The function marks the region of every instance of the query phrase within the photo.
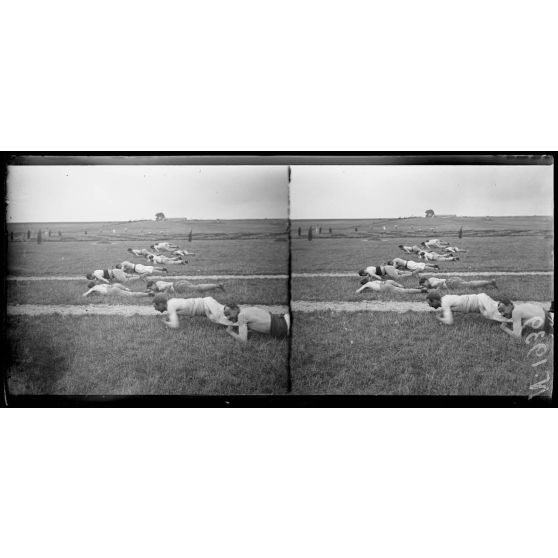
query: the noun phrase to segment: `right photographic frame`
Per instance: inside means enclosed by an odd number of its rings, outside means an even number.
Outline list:
[[[290,373],[292,395],[463,396],[489,396],[549,400],[552,396],[554,294],[553,289],[554,225],[553,208],[554,156],[540,153],[536,154],[428,155],[376,156],[329,161],[304,161],[290,166],[291,270],[291,302],[292,324]]]

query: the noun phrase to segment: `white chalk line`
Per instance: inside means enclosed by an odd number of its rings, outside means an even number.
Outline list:
[[[285,280],[289,278],[289,275],[283,274],[265,274],[259,275],[254,274],[250,275],[207,275],[173,276],[169,275],[159,276],[149,276],[149,280],[158,280],[162,279],[173,280],[235,280],[280,279]],[[435,271],[417,274],[420,276],[426,275],[427,276],[549,276],[553,275],[553,271],[519,271],[515,272],[505,271],[472,271],[440,272]],[[6,280],[13,281],[88,281],[84,276],[8,276]],[[354,272],[322,272],[318,273],[292,273],[291,278],[346,277],[352,277],[356,278],[358,274]]]
[[[70,316],[99,315],[108,315],[131,316],[135,315],[146,316],[160,315],[152,306],[122,305],[108,305],[104,304],[92,305],[43,305],[23,304],[21,305],[8,305],[7,310],[8,315],[47,315],[58,314]],[[407,301],[360,301],[356,302],[334,301],[292,301],[290,311],[305,313],[320,311],[347,312],[394,312],[398,313],[415,312],[431,312],[435,310],[430,307],[423,301],[419,302]],[[289,307],[284,305],[240,305],[241,307],[252,306],[257,306],[273,313],[285,313],[289,312]],[[550,306],[550,302],[527,301],[539,305],[546,309]],[[517,305],[524,301],[516,301]]]

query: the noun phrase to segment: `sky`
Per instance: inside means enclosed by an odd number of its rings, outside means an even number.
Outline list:
[[[154,219],[155,213],[163,212],[167,218],[210,219],[239,219],[288,218],[288,199],[287,166],[146,166],[122,165],[90,166],[8,166],[7,211],[7,222],[120,221]]]
[[[424,216],[425,209],[433,209],[435,213],[470,216],[553,215],[553,165],[517,166],[506,165],[490,166],[448,166],[378,165],[369,166],[293,166],[291,176],[290,203],[292,219],[391,218],[414,216]]]

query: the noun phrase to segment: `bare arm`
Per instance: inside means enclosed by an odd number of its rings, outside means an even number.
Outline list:
[[[97,292],[96,291],[95,287],[90,288],[87,292],[82,295],[82,296],[86,297],[87,296],[93,292]]]
[[[163,318],[163,323],[168,327],[174,329],[178,329],[179,327],[179,318],[177,312],[174,310],[170,310],[168,314],[168,319]]]
[[[450,307],[442,307],[441,311],[442,313],[442,317],[438,316],[435,317],[441,322],[447,325],[452,325],[454,321],[453,318],[453,314]]]
[[[233,326],[227,326],[226,330],[228,334],[237,340],[243,342],[247,342],[248,338],[248,328],[246,324],[242,324],[238,326],[238,330],[239,330],[238,334],[233,331]]]
[[[358,289],[357,288],[356,293],[359,293],[370,288],[370,283],[366,283]]]

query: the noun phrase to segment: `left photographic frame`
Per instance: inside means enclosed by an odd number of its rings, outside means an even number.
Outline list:
[[[28,157],[13,157],[7,164],[6,222],[7,240],[7,328],[8,354],[6,388],[9,396],[119,397],[124,396],[238,396],[286,394],[288,389],[289,271],[288,166],[280,165],[213,164],[211,158],[145,156],[115,157]]]

